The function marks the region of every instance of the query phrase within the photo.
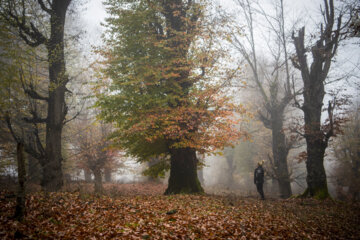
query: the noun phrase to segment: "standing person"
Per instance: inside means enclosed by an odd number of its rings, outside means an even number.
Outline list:
[[[254,183],[256,184],[257,190],[258,191],[260,195],[262,200],[264,200],[265,199],[263,190],[264,176],[264,170],[262,166],[264,162],[263,160],[262,162],[258,162],[258,165],[254,172]]]

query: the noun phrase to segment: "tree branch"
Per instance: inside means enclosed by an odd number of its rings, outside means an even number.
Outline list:
[[[34,99],[47,101],[50,99],[47,97],[42,96],[35,91],[36,90],[30,89],[25,89],[25,93],[30,96],[30,97]]]
[[[43,1],[41,0],[37,0],[42,10],[43,10],[49,14],[51,15],[53,12],[51,9],[47,8]],[[48,2],[49,4],[49,1]]]

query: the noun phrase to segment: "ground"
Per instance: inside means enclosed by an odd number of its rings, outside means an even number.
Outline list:
[[[12,219],[15,204],[15,200],[7,190],[0,194],[0,239],[12,239],[16,238],[31,239],[200,239],[358,239],[360,235],[360,205],[340,202],[330,200],[324,201],[295,199],[281,200],[270,199],[263,201],[253,198],[246,198],[233,195],[222,196],[208,195],[180,195],[164,196],[160,194],[165,190],[165,186],[157,184],[132,184],[116,185],[106,185],[107,195],[103,196],[95,196],[88,193],[84,187],[72,188],[72,192],[64,192],[45,194],[40,192],[29,194],[27,200],[27,214],[22,223]]]

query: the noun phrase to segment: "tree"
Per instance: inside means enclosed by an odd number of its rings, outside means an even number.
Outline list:
[[[18,192],[16,202],[16,206],[15,213],[14,217],[18,219],[18,220],[22,220],[25,214],[25,190],[26,174],[25,163],[24,148],[22,143],[18,143],[17,146],[17,153],[18,181]]]
[[[253,81],[262,101],[261,108],[258,112],[258,116],[266,128],[271,129],[272,139],[272,157],[274,177],[277,181],[279,186],[280,196],[284,198],[290,197],[292,193],[290,182],[290,176],[287,159],[290,150],[295,142],[296,138],[290,136],[286,136],[284,129],[284,119],[285,111],[293,99],[293,93],[291,87],[291,72],[288,55],[288,42],[285,30],[285,21],[283,1],[279,0],[275,8],[276,16],[270,16],[260,5],[258,9],[248,0],[236,0],[237,5],[241,8],[243,16],[245,20],[247,34],[247,38],[240,38],[242,31],[234,31],[229,41],[242,56],[250,68]],[[254,18],[256,12],[263,17],[266,25],[275,39],[267,42],[273,61],[269,64],[261,64],[257,51],[257,45],[255,39],[255,32],[256,28]]]
[[[336,159],[337,159],[335,171],[336,183],[341,187],[348,187],[347,195],[349,196],[351,200],[355,201],[360,199],[360,109],[359,104],[353,108],[353,112],[348,115],[349,120],[343,127],[343,133],[335,140],[334,147],[334,151]]]
[[[342,12],[336,18],[333,0],[324,0],[324,4],[325,8],[322,12],[324,22],[321,26],[319,36],[314,44],[309,48],[305,47],[305,26],[298,31],[297,36],[293,33],[292,37],[296,51],[295,57],[292,60],[294,67],[300,70],[303,83],[303,105],[296,101],[296,105],[303,111],[305,123],[304,130],[304,135],[307,147],[307,157],[306,161],[307,175],[307,183],[308,187],[303,195],[312,197],[325,198],[329,196],[327,187],[326,174],[323,163],[325,151],[328,145],[329,140],[334,134],[334,125],[333,116],[334,102],[329,101],[327,109],[329,121],[327,125],[322,127],[321,118],[325,93],[325,84],[333,59],[334,58],[341,40],[342,20]],[[312,57],[312,62],[309,68],[307,54],[310,50]]]
[[[100,123],[93,123],[88,120],[84,120],[80,121],[77,121],[76,133],[73,137],[72,142],[73,148],[73,157],[76,161],[79,168],[84,169],[84,171],[91,171],[94,176],[94,187],[96,193],[102,193],[103,191],[102,178],[106,171],[115,171],[119,166],[117,151],[109,148],[111,143],[108,139],[111,132],[111,126]]]
[[[0,23],[1,27],[0,36],[0,62],[1,66],[0,73],[2,77],[0,84],[0,122],[2,157],[2,161],[9,159],[16,159],[15,150],[18,143],[29,146],[35,146],[34,137],[41,135],[43,129],[36,124],[28,123],[25,121],[30,118],[32,113],[35,112],[40,116],[44,106],[39,102],[30,98],[24,93],[25,87],[29,82],[35,90],[43,82],[43,78],[41,77],[43,64],[39,60],[40,56],[34,50],[22,43],[22,39],[14,33],[14,29],[8,26],[0,14]],[[34,158],[28,157],[29,168],[27,180],[33,181],[38,175],[38,170],[34,164]]]
[[[142,161],[146,161],[155,156],[170,162],[170,175],[168,187],[165,194],[189,193],[198,193],[203,191],[197,176],[198,160],[195,152],[202,154],[223,146],[231,140],[236,140],[242,135],[236,127],[236,121],[232,114],[237,111],[243,113],[243,109],[231,103],[229,97],[224,96],[216,83],[217,79],[224,79],[233,72],[222,69],[224,74],[220,76],[220,59],[226,54],[217,41],[215,27],[224,23],[212,22],[210,26],[205,11],[207,2],[174,0],[158,1],[112,1],[106,2],[110,16],[107,20],[107,48],[102,52],[105,59],[106,68],[103,72],[102,84],[106,86],[99,92],[97,105],[101,107],[100,117],[109,122],[116,122],[117,131],[112,136],[117,145]],[[217,72],[217,78],[210,78]],[[104,81],[108,78],[108,86]]]
[[[33,112],[32,117],[26,120],[33,124],[46,123],[46,128],[45,147],[42,146],[41,139],[36,136],[37,147],[29,146],[25,146],[25,150],[39,160],[43,171],[42,185],[45,190],[50,191],[55,191],[60,189],[63,185],[62,162],[61,144],[63,127],[66,121],[66,117],[68,109],[65,101],[66,85],[70,79],[66,73],[64,50],[64,27],[67,10],[71,0],[58,0],[48,1],[38,0],[37,4],[33,2],[7,0],[1,2],[0,11],[3,19],[14,28],[18,29],[19,35],[28,46],[33,47],[45,46],[47,51],[47,59],[49,75],[49,79],[48,92],[46,96],[42,95],[35,91],[31,84],[25,91],[28,96],[34,99],[46,102],[47,106],[47,116],[44,118],[38,117],[37,112]],[[40,28],[41,25],[35,19],[33,10],[34,4],[36,4],[35,9],[40,7],[38,17],[43,16],[42,20],[49,25],[50,32],[48,37],[45,29]],[[19,136],[14,137],[25,143],[23,139]],[[10,118],[8,119],[9,126],[11,124]]]

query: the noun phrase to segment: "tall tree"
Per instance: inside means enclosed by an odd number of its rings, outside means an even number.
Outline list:
[[[301,71],[303,85],[303,105],[296,101],[296,105],[304,112],[305,130],[304,136],[306,140],[307,148],[307,157],[306,161],[307,175],[307,183],[308,187],[303,196],[323,198],[329,197],[327,185],[326,174],[324,167],[324,156],[329,140],[334,134],[334,128],[333,115],[334,103],[329,101],[327,109],[329,119],[329,123],[327,127],[322,126],[321,118],[325,93],[325,80],[327,79],[331,64],[336,53],[341,40],[342,20],[342,13],[335,17],[335,9],[333,0],[324,0],[324,8],[322,12],[324,22],[321,24],[319,36],[314,44],[309,48],[305,46],[305,26],[298,31],[297,36],[293,33],[292,37],[296,51],[295,57],[292,58],[293,65]],[[312,56],[312,62],[309,68],[307,56],[308,48]]]
[[[38,139],[39,146],[35,149],[30,146],[25,147],[29,153],[34,155],[39,160],[43,170],[42,187],[48,191],[55,191],[60,189],[63,184],[61,143],[62,137],[62,131],[68,109],[65,101],[66,85],[70,79],[66,73],[64,50],[64,28],[67,11],[71,0],[59,0],[47,1],[39,0],[35,3],[23,0],[19,1],[5,0],[1,2],[1,16],[12,26],[18,29],[19,35],[24,41],[28,45],[32,47],[45,46],[47,50],[47,57],[49,76],[48,95],[44,96],[35,91],[31,85],[25,91],[31,98],[47,102],[47,117],[41,118],[34,113],[32,117],[28,122],[46,124],[46,134],[45,147],[42,148],[40,139]],[[41,13],[37,16],[44,16],[42,20],[47,21],[50,31],[49,35],[45,30],[40,28],[41,24],[36,21],[34,15],[34,3]],[[9,125],[12,122],[8,121]]]
[[[203,153],[224,145],[230,140],[235,140],[241,135],[232,115],[235,110],[241,112],[242,108],[231,104],[228,97],[223,96],[214,82],[225,75],[219,75],[210,82],[210,76],[220,67],[219,60],[224,55],[214,37],[216,24],[210,26],[206,20],[205,12],[206,8],[202,1],[191,1],[176,0],[154,1],[149,0],[135,1],[126,0],[118,1],[108,0],[107,3],[110,16],[107,20],[108,32],[107,44],[109,48],[102,53],[107,67],[104,72],[104,78],[110,78],[110,84],[98,97],[98,105],[102,110],[100,116],[107,121],[116,123],[117,130],[113,136],[118,145],[132,155],[137,157],[142,161],[157,157],[170,162],[170,177],[166,194],[189,193],[198,193],[203,191],[198,179],[197,172],[198,159],[195,152]]]
[[[237,5],[241,8],[241,16],[245,18],[247,38],[241,38],[241,31],[234,31],[230,40],[235,49],[239,52],[248,64],[250,68],[253,82],[260,95],[262,103],[261,110],[258,111],[258,116],[266,128],[270,129],[272,134],[272,150],[273,168],[274,176],[278,183],[281,197],[286,198],[290,197],[292,193],[287,159],[289,152],[293,145],[295,139],[285,135],[284,127],[284,117],[286,108],[290,103],[293,97],[290,80],[291,76],[290,67],[288,56],[288,41],[286,36],[283,0],[279,0],[275,8],[276,16],[270,16],[260,5],[257,9],[252,2],[248,0],[236,0]],[[267,42],[272,58],[271,68],[265,64],[261,64],[257,50],[257,44],[255,38],[256,24],[254,20],[255,12],[264,18],[264,22],[271,33],[275,38],[272,42]]]

